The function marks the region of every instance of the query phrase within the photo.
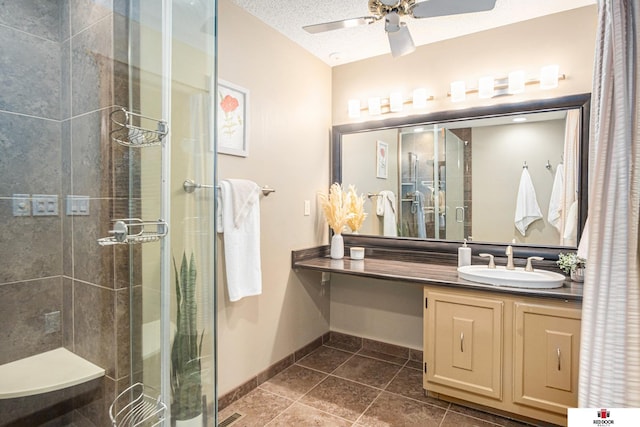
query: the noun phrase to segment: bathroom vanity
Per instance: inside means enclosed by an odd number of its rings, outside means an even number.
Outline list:
[[[566,425],[567,408],[577,406],[577,395],[582,289],[582,285],[567,280],[562,287],[551,289],[520,288],[476,283],[459,278],[454,255],[438,252],[393,250],[367,246],[365,260],[333,260],[328,255],[328,246],[292,252],[292,268],[303,269],[381,279],[422,287],[424,296],[423,317],[424,391],[431,396],[496,413]],[[540,268],[553,269],[553,261],[546,261]],[[475,256],[473,264],[487,263]]]

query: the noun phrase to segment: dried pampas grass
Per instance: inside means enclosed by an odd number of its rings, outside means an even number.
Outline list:
[[[335,234],[341,234],[344,227],[346,226],[353,215],[349,211],[349,207],[347,193],[345,193],[339,183],[332,184],[328,195],[323,194],[319,194],[319,197],[321,204],[327,223],[331,227]]]
[[[353,232],[357,232],[362,225],[367,216],[367,215],[364,211],[364,206],[365,200],[364,195],[358,195],[354,185],[350,185],[348,188],[347,199],[348,209],[352,216],[347,220],[347,224],[352,231]]]

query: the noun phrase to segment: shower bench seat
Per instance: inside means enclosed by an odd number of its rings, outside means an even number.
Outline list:
[[[90,381],[105,376],[105,370],[64,348],[58,348],[52,350],[12,362],[0,365],[0,399],[8,399],[35,395],[63,389]]]

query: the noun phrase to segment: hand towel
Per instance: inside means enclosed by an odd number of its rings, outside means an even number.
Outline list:
[[[426,238],[426,231],[424,211],[425,197],[420,191],[415,191],[414,201],[412,204],[411,210],[415,217],[417,228],[417,238]]]
[[[548,216],[547,215],[548,222],[560,232],[562,229],[562,201],[564,189],[564,175],[563,164],[559,164],[557,167],[549,203]]]
[[[534,188],[527,168],[523,168],[518,192],[517,196],[515,218],[515,225],[519,232],[524,236],[529,225],[535,221],[542,218],[542,214],[538,205]]]
[[[376,209],[377,215],[383,217],[383,236],[396,237],[397,235],[396,206],[395,195],[392,191],[384,190],[378,193]]]
[[[236,179],[229,179],[220,181],[218,221],[219,226],[218,231],[223,233],[225,266],[227,285],[230,301],[237,301],[244,297],[262,294],[261,258],[260,249],[260,218],[259,201],[260,187],[252,181]]]

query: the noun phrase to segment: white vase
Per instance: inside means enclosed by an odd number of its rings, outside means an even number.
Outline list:
[[[193,418],[186,420],[175,420],[175,427],[203,427],[203,415],[202,413],[197,416]]]
[[[333,234],[331,241],[331,246],[330,255],[332,259],[342,259],[344,256],[344,243],[343,238],[341,234]]]
[[[585,268],[576,268],[571,270],[571,280],[577,282],[584,282]]]

